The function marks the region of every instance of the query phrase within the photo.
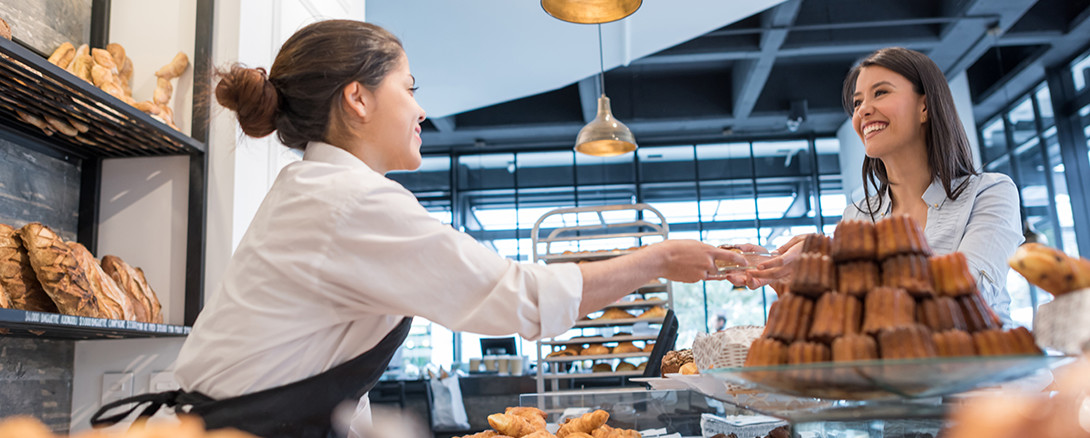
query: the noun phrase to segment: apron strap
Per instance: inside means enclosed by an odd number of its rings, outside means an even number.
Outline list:
[[[115,401],[102,406],[90,419],[91,426],[95,428],[111,426],[122,421],[143,405],[149,404],[137,417],[149,417],[158,412],[162,406],[173,407],[179,405],[187,406],[199,403],[205,403],[211,401],[212,399],[199,393],[175,390],[163,392],[143,394]],[[110,411],[131,404],[129,409],[116,414],[107,416]]]

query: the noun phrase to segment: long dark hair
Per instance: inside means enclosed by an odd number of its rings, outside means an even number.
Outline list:
[[[915,92],[925,96],[925,104],[929,113],[925,136],[927,159],[933,179],[937,176],[943,185],[947,198],[956,200],[967,187],[967,179],[954,188],[953,179],[978,173],[973,166],[970,144],[956,111],[951,92],[946,79],[939,67],[929,58],[920,52],[898,47],[879,49],[867,56],[852,68],[843,84],[842,103],[850,116],[854,111],[853,97],[858,76],[863,68],[871,66],[881,66],[899,74],[912,83]],[[882,207],[882,195],[888,193],[890,183],[884,163],[878,158],[865,157],[862,168],[865,209],[857,202],[856,207],[870,215],[873,220]],[[877,190],[878,204],[872,206],[870,188],[872,184]]]
[[[275,131],[280,141],[288,147],[304,149],[308,142],[325,140],[328,133],[331,111],[343,88],[353,82],[359,82],[366,88],[374,90],[395,66],[403,52],[403,46],[397,38],[381,27],[368,23],[350,20],[327,20],[308,25],[297,31],[283,44],[268,74],[261,68],[247,68],[237,64],[218,73],[220,80],[215,89],[216,98],[224,107],[235,111],[244,134],[258,139]]]

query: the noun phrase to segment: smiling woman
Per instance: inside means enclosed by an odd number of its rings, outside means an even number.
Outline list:
[[[872,53],[855,66],[844,81],[842,96],[845,109],[851,114],[854,130],[863,142],[866,154],[863,165],[865,199],[846,207],[841,220],[860,219],[875,222],[890,215],[908,215],[923,225],[927,240],[936,255],[959,252],[964,254],[978,286],[988,303],[1005,322],[1009,322],[1010,296],[1006,290],[1007,260],[1022,241],[1018,192],[1010,177],[996,173],[980,173],[974,168],[968,139],[958,117],[947,81],[938,66],[924,54],[903,48],[885,48]],[[748,271],[745,278],[731,278],[732,282],[754,287],[786,280],[792,275],[805,236],[797,236],[778,249],[781,255],[761,264],[758,270]]]

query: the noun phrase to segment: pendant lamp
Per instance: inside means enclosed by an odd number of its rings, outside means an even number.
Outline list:
[[[620,20],[634,13],[642,5],[642,0],[541,0],[541,6],[546,12],[556,18],[564,21],[582,24],[600,24]]]
[[[637,147],[634,136],[626,125],[615,119],[611,111],[610,100],[606,95],[604,89],[604,58],[602,48],[601,24],[598,24],[598,34],[600,54],[600,77],[601,95],[598,99],[598,107],[596,117],[579,131],[574,149],[578,152],[593,156],[602,157],[616,156],[634,151]]]

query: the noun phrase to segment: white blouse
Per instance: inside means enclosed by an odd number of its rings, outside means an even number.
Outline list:
[[[175,366],[175,376],[183,390],[200,392],[216,399],[242,395],[294,382],[323,372],[374,347],[405,316],[419,316],[453,329],[497,336],[517,333],[528,340],[558,335],[575,324],[582,292],[582,274],[575,264],[538,265],[517,263],[502,257],[465,234],[432,218],[407,189],[378,173],[350,153],[329,144],[313,142],[308,145],[303,160],[286,166],[279,174],[225,270],[223,281],[205,305],[180,353]]]

